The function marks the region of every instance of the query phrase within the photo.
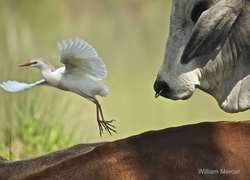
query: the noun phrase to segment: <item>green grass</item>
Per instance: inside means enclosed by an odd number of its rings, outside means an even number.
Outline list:
[[[2,150],[0,155],[13,160],[21,159],[34,156],[55,150],[67,147],[76,143],[74,135],[72,132],[67,132],[61,120],[63,116],[56,112],[50,113],[45,112],[56,104],[54,102],[55,99],[52,97],[51,101],[47,101],[47,106],[41,107],[40,105],[41,99],[37,99],[34,94],[23,100],[21,100],[20,96],[15,99],[16,104],[12,103],[9,99],[3,99],[10,109],[6,107],[5,112],[5,118],[0,129],[2,142],[0,147]],[[40,91],[34,90],[35,93]]]
[[[163,59],[166,39],[168,34],[169,20],[171,1],[165,0],[108,0],[104,1],[96,0],[73,0],[69,1],[63,0],[48,0],[38,1],[24,0],[20,1],[14,0],[1,0],[0,5],[0,73],[1,71],[0,82],[12,79],[25,82],[33,82],[41,79],[40,71],[33,69],[18,68],[19,64],[38,56],[44,57],[56,67],[61,66],[56,42],[76,36],[83,38],[95,47],[102,59],[106,64],[110,76],[102,82],[109,86],[109,95],[105,98],[98,98],[103,108],[104,114],[107,120],[115,119],[118,133],[111,136],[106,133],[103,138],[99,138],[98,127],[96,121],[94,104],[73,93],[65,92],[50,88],[39,87],[18,93],[8,93],[0,88],[0,128],[1,142],[8,142],[0,146],[4,148],[7,155],[10,144],[10,133],[12,138],[11,143],[15,139],[26,148],[32,150],[36,156],[49,150],[43,144],[50,141],[50,147],[58,148],[69,145],[67,137],[75,136],[76,140],[70,143],[84,143],[114,140],[140,133],[145,131],[206,121],[231,120],[241,120],[248,119],[250,112],[234,114],[227,114],[222,111],[212,97],[200,91],[196,92],[192,98],[186,101],[174,101],[161,98],[154,99],[153,83]],[[16,132],[23,133],[22,138],[17,137]],[[59,147],[59,139],[64,143]]]

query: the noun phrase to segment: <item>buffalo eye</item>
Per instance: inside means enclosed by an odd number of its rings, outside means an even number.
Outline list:
[[[202,13],[208,9],[207,5],[205,4],[207,3],[201,2],[197,4],[193,9],[191,13],[191,20],[195,23],[197,22]]]

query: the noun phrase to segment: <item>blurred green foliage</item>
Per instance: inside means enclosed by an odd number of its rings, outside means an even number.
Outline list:
[[[66,127],[65,133],[73,133],[77,138],[76,143],[85,143],[119,139],[146,131],[205,121],[234,120],[243,120],[249,118],[249,112],[234,114],[227,114],[222,111],[212,97],[198,90],[191,99],[184,101],[174,101],[161,98],[155,99],[152,87],[163,58],[165,45],[168,33],[171,1],[165,0],[102,0],[42,0],[1,0],[0,5],[0,64],[0,82],[12,79],[24,82],[33,82],[41,79],[40,71],[32,69],[18,68],[19,64],[27,61],[37,56],[43,57],[56,67],[61,67],[56,42],[70,38],[79,37],[84,39],[94,46],[107,66],[109,77],[102,81],[110,87],[109,95],[105,98],[98,98],[103,108],[106,119],[115,119],[118,133],[111,136],[107,133],[103,138],[99,137],[98,128],[95,117],[95,107],[92,103],[75,94],[44,87],[38,87],[18,93],[9,93],[0,89],[0,134],[4,132],[3,128],[11,121],[11,131],[25,130],[25,122],[21,127],[13,125],[22,116],[33,122],[29,128],[38,124],[42,125],[48,121],[43,121],[43,117],[51,117],[51,122],[60,119],[55,126]],[[28,147],[48,137],[38,134],[40,140],[33,143],[27,141],[23,146]],[[36,108],[33,110],[25,104],[35,104]],[[50,133],[60,133],[57,128]],[[38,154],[42,151],[38,151],[34,154]],[[44,114],[39,116],[33,114]],[[1,143],[7,141],[2,139]]]
[[[36,96],[32,95],[32,97],[27,98],[25,104],[19,104],[16,106],[12,107],[12,111],[6,111],[6,121],[2,123],[1,130],[1,142],[0,146],[1,150],[1,156],[3,156],[13,160],[26,158],[27,157],[32,157],[36,155],[67,147],[74,144],[75,142],[74,134],[65,132],[65,128],[60,121],[63,115],[52,114],[43,112],[48,108],[54,105],[52,100],[48,106],[48,107],[40,107],[40,105],[37,101]],[[7,117],[12,117],[12,116],[16,117],[13,119]],[[7,101],[5,105],[9,105]],[[27,110],[28,112],[23,111]]]

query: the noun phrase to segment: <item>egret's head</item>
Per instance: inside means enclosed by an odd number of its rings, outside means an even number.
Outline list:
[[[45,59],[38,57],[39,58],[34,58],[34,59],[28,62],[24,63],[18,66],[21,67],[27,67],[25,66],[30,67],[35,67],[41,69],[41,70],[46,69],[54,70],[54,67],[49,64]]]
[[[39,63],[37,62],[39,61],[29,61],[31,62],[24,63],[19,65],[19,67],[29,66],[32,67],[37,67]]]
[[[32,67],[37,67],[38,68],[44,65],[45,61],[44,59],[40,58],[36,58],[28,62],[24,63],[20,65],[19,66],[19,67],[23,67],[27,66]]]

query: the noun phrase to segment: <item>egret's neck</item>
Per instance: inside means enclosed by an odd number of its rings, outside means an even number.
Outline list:
[[[55,71],[55,68],[50,64],[46,61],[44,61],[44,62],[40,68],[43,73],[43,71],[46,72],[51,72]]]
[[[60,71],[52,69],[53,68],[45,68],[40,70],[43,70],[41,71],[42,73],[43,78],[50,84],[55,87],[63,90],[67,90],[67,88],[66,88],[62,85],[60,81],[62,77],[62,73]]]
[[[51,77],[51,73],[55,71],[55,68],[50,64],[46,61],[44,61],[44,62],[39,68],[41,71],[42,75],[46,80],[50,75]]]

